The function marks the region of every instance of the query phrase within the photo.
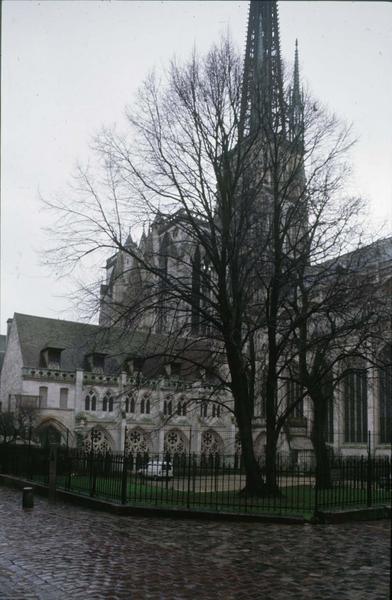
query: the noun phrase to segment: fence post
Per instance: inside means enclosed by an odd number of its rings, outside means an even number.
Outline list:
[[[189,449],[188,456],[188,465],[187,472],[188,470],[187,476],[188,474],[187,491],[187,507],[189,510],[190,506],[190,495],[191,475],[191,453]]]
[[[95,457],[93,449],[92,448],[89,454],[90,466],[90,497],[94,497],[95,496],[96,488],[96,472]]]
[[[124,452],[123,457],[123,464],[122,475],[121,496],[121,503],[126,505],[127,501],[127,473],[128,463],[126,454]]]
[[[371,451],[370,438],[371,434],[369,430],[368,433],[368,442],[367,465],[367,505],[369,508],[372,504],[372,468]]]
[[[57,444],[53,443],[50,443],[49,448],[49,464],[48,493],[48,497],[50,502],[55,502],[56,496],[56,487],[57,465]]]
[[[127,500],[127,481],[128,461],[127,452],[128,448],[127,441],[127,427],[125,423],[124,432],[123,457],[122,479],[121,486],[121,500],[122,504],[126,504]],[[122,422],[124,422],[124,418]]]

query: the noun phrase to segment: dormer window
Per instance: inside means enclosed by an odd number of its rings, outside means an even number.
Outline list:
[[[51,346],[49,345],[42,349],[40,359],[40,366],[46,368],[55,369],[59,369],[61,364],[61,355],[63,348]]]
[[[180,377],[181,371],[181,364],[180,362],[176,362],[172,361],[174,362],[166,363],[164,366],[165,373],[168,378],[171,378],[176,379]]]
[[[105,358],[106,354],[97,352],[93,352],[86,355],[87,370],[91,372],[98,373],[104,373]]]
[[[136,375],[142,372],[142,371],[144,364],[144,359],[142,358],[135,357],[133,358],[128,358],[125,360],[124,367],[125,371],[130,375]]]

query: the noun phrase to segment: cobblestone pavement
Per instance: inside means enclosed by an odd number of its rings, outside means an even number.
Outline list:
[[[51,505],[44,499],[36,497],[34,510],[24,512],[21,506],[21,492],[0,487],[0,600],[65,600],[84,599],[175,600],[179,599],[218,600],[246,599],[269,600],[333,600],[386,600],[389,596],[389,521],[335,525],[283,525],[256,523],[193,521],[139,517],[121,517],[61,503]]]

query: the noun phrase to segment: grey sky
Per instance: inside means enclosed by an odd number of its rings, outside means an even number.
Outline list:
[[[125,104],[130,104],[137,87],[152,67],[163,68],[172,56],[188,56],[194,44],[204,52],[228,27],[242,54],[244,50],[248,2],[183,2],[9,1],[3,2],[2,69],[2,238],[1,331],[5,330],[6,319],[16,311],[45,316],[78,319],[78,314],[65,297],[72,284],[67,280],[56,281],[41,265],[38,253],[49,244],[42,228],[53,217],[41,211],[38,190],[45,196],[64,192],[76,161],[88,159],[90,139],[103,124],[122,123]],[[295,37],[299,39],[301,73],[315,95],[330,106],[340,116],[352,122],[359,141],[353,153],[356,187],[370,202],[369,229],[384,220],[389,221],[387,232],[392,231],[392,122],[390,116],[392,101],[392,6],[388,3],[366,2],[280,2],[281,45],[284,59],[292,61]]]

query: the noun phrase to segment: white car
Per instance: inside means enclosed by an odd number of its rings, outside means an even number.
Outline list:
[[[147,464],[139,469],[138,472],[142,476],[156,479],[161,478],[165,478],[170,479],[173,475],[173,471],[171,463],[166,461],[154,460],[150,460]]]

